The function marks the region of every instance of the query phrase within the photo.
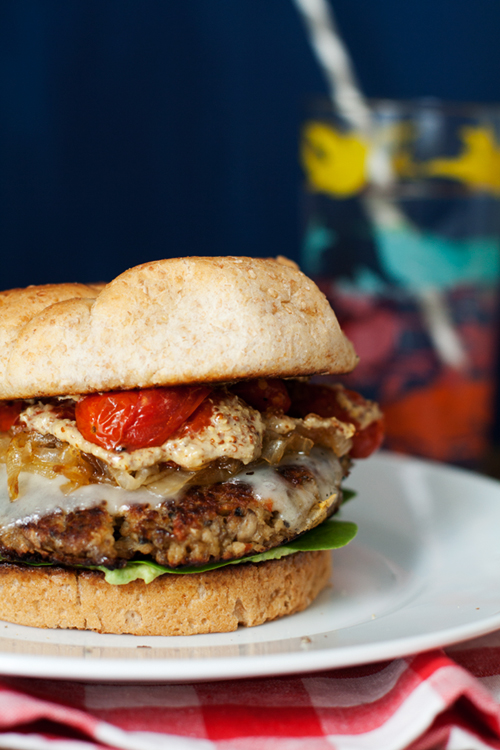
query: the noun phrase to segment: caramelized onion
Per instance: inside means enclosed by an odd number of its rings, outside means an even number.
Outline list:
[[[308,455],[314,444],[314,442],[306,436],[302,435],[297,432],[293,432],[286,436],[274,436],[265,442],[261,458],[272,465],[275,465],[281,461],[285,454],[292,453],[304,453]]]
[[[4,462],[4,457],[7,451],[10,444],[11,439],[11,435],[6,432],[0,432],[0,462]]]
[[[191,479],[196,472],[191,472],[180,470],[170,469],[159,473],[159,477],[153,481],[147,484],[147,489],[155,495],[162,497],[167,497],[175,494],[181,490]]]
[[[70,481],[60,487],[63,494],[68,494],[79,486],[99,482],[107,482],[111,481],[104,464],[94,457],[88,456],[77,449],[49,435],[44,435],[34,432],[20,432],[10,439],[9,446],[5,449],[2,442],[0,453],[0,461],[6,464],[8,491],[11,500],[16,500],[19,495],[19,474],[23,471],[40,474],[53,480],[62,474]]]
[[[244,465],[240,460],[228,458],[222,458],[214,461],[204,468],[194,473],[194,476],[190,479],[190,484],[205,486],[226,481],[231,477],[239,473],[242,469]]]
[[[301,435],[311,440],[314,444],[330,448],[338,457],[346,455],[352,447],[352,438],[355,432],[355,427],[351,424],[344,423],[334,417],[328,418],[321,418],[314,414],[308,414],[305,419],[297,420],[297,432]]]

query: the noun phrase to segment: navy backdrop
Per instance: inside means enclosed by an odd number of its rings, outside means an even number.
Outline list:
[[[299,199],[301,175],[297,159],[298,132],[311,96],[327,90],[294,6],[290,0],[141,0],[0,0],[0,206],[1,288],[47,282],[108,280],[127,267],[148,260],[182,254],[298,255],[300,239]],[[495,0],[335,0],[334,7],[340,27],[352,53],[363,88],[368,96],[401,98],[427,96],[464,101],[499,101],[500,4]]]

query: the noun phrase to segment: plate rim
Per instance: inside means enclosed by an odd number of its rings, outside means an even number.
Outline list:
[[[0,676],[43,678],[89,682],[127,683],[156,682],[176,683],[231,680],[317,672],[351,667],[409,657],[413,655],[451,646],[475,638],[486,635],[500,628],[500,614],[482,620],[480,629],[473,623],[430,633],[423,636],[408,636],[380,643],[369,643],[362,647],[355,646],[317,650],[304,650],[296,653],[241,656],[238,660],[235,656],[194,660],[183,658],[140,660],[107,658],[103,659],[83,659],[72,657],[56,657],[10,654],[0,654]],[[140,675],[130,674],[131,665],[142,667]],[[176,672],[165,674],[165,664],[175,667]],[[235,663],[241,664],[240,659],[245,661],[245,671],[235,667]],[[329,655],[340,653],[343,659],[328,659]],[[197,668],[190,673],[190,666],[196,662]],[[281,663],[285,656],[287,662]]]
[[[500,599],[498,613],[455,626],[416,635],[404,635],[383,641],[368,642],[358,645],[317,648],[306,646],[295,651],[265,654],[241,654],[237,656],[132,658],[85,656],[85,648],[81,657],[30,653],[11,653],[0,650],[0,675],[91,682],[169,682],[176,683],[250,678],[314,672],[385,661],[448,646],[488,634],[500,628]],[[456,476],[461,474],[493,488],[500,494],[500,481],[466,469],[419,458],[380,450],[375,459],[388,465],[413,466],[436,471],[443,476]],[[38,647],[42,646],[42,641],[36,641]],[[28,638],[22,641],[31,643]],[[39,629],[32,629],[39,634]]]

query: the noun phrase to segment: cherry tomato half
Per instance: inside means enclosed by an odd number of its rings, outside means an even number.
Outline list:
[[[210,387],[200,386],[173,386],[90,395],[78,402],[75,411],[76,424],[84,438],[109,450],[129,450],[161,445],[175,432],[198,407],[211,391]]]
[[[270,409],[287,413],[291,403],[289,395],[285,384],[283,380],[277,379],[258,378],[253,380],[240,382],[231,386],[230,390],[240,397],[254,408],[262,412]]]
[[[366,458],[379,448],[383,441],[384,435],[384,422],[383,418],[376,420],[363,429],[359,429],[359,422],[337,401],[337,389],[327,386],[305,383],[297,383],[293,385],[291,414],[295,416],[304,417],[311,412],[323,418],[334,417],[343,422],[353,424],[357,429],[352,439],[352,446],[350,454],[353,458]],[[367,403],[362,395],[354,391],[344,388],[343,392],[355,406],[363,406]]]
[[[8,431],[15,423],[19,415],[26,407],[25,401],[0,401],[0,431]]]
[[[380,447],[383,441],[385,433],[384,422],[383,418],[370,423],[364,430],[357,430],[352,439],[353,445],[350,454],[353,458],[367,458]]]
[[[215,391],[207,397],[195,411],[189,416],[176,433],[176,437],[182,438],[187,435],[192,436],[196,435],[209,426],[216,410],[220,402],[224,399],[224,395],[220,392]]]

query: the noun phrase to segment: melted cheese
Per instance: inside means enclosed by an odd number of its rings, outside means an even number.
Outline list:
[[[59,487],[67,481],[64,477],[53,480],[34,474],[23,472],[20,476],[20,498],[11,503],[8,496],[5,465],[0,465],[0,525],[5,527],[30,521],[35,522],[45,515],[59,511],[69,512],[94,507],[104,502],[109,512],[115,515],[137,503],[157,507],[166,500],[175,500],[180,492],[164,497],[155,496],[144,487],[131,491],[105,484],[96,484],[80,487],[67,496],[63,495]],[[339,462],[332,452],[321,448],[314,448],[310,456],[290,455],[280,464],[304,466],[311,470],[316,480],[317,489],[312,482],[303,487],[294,487],[288,482],[271,466],[261,465],[252,470],[245,471],[230,480],[231,483],[242,482],[251,486],[256,498],[281,515],[285,524],[291,528],[298,528],[318,499],[322,501],[339,492],[342,470]]]
[[[316,481],[316,486],[312,483],[307,483],[302,487],[298,488],[294,487],[280,476],[273,466],[265,465],[261,466],[255,471],[245,471],[228,481],[232,483],[242,482],[250,485],[255,496],[258,500],[266,504],[270,502],[274,511],[278,512],[289,527],[293,529],[301,527],[313,505],[319,501],[324,501],[339,493],[343,472],[340,462],[329,450],[317,447],[312,450],[310,455],[290,455],[280,462],[281,467],[289,465],[300,466],[309,469],[313,474]]]

